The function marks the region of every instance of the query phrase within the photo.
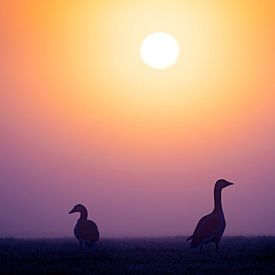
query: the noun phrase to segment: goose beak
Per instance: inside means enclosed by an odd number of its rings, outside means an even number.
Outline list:
[[[228,182],[227,186],[230,186],[235,184],[231,182]]]
[[[75,212],[73,208],[69,213],[70,214]]]

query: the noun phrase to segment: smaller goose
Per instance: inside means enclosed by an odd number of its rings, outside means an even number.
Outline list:
[[[87,209],[82,204],[78,204],[73,207],[73,208],[69,213],[69,214],[73,213],[78,212],[80,213],[80,217],[77,222],[74,228],[74,234],[80,243],[80,247],[81,249],[84,242],[88,247],[93,247],[95,243],[99,240],[99,232],[96,223],[92,221],[87,219],[88,215]]]
[[[219,243],[224,232],[226,225],[222,207],[221,196],[222,189],[229,186],[234,184],[223,179],[221,179],[216,182],[214,190],[214,210],[209,214],[201,218],[198,223],[194,231],[193,235],[189,237],[186,241],[192,240],[190,246],[195,247],[200,246],[200,250],[202,251],[203,245],[212,242],[216,243],[216,249],[218,253],[219,247]]]

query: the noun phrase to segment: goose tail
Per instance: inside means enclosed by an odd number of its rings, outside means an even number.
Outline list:
[[[192,235],[185,240],[188,241],[192,239],[193,237],[193,235]]]

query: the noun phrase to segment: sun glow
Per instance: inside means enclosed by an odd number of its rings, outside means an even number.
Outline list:
[[[142,59],[145,64],[155,69],[163,69],[167,68],[176,63],[179,56],[180,50],[179,44],[173,36],[167,33],[161,32],[157,32],[149,35],[144,39],[141,45],[140,50],[140,54]]]

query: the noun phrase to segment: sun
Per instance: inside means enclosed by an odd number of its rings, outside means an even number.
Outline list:
[[[175,64],[178,59],[180,53],[180,49],[179,45],[177,41],[171,34],[163,32],[156,32],[149,35],[145,38],[141,44],[140,49],[140,54],[141,58],[145,64],[155,69],[165,69]]]

